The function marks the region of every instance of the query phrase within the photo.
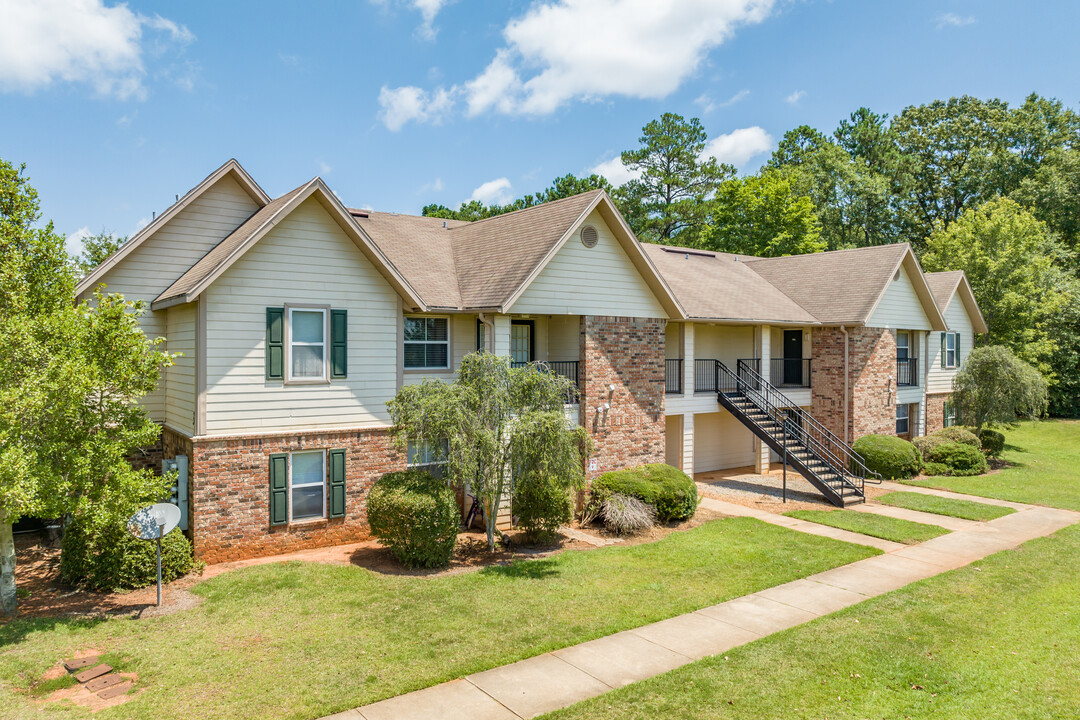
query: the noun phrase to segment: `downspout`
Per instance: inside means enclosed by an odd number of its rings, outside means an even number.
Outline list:
[[[844,334],[844,394],[843,398],[844,404],[844,441],[849,444],[851,443],[851,435],[849,421],[849,336],[845,326],[841,325],[839,329]]]
[[[483,312],[478,312],[478,318],[485,327],[485,346],[484,351],[488,353],[494,353],[494,322],[487,318]]]

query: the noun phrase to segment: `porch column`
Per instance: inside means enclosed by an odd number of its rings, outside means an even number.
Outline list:
[[[509,315],[496,315],[491,318],[494,329],[493,345],[491,351],[492,353],[501,357],[511,357],[510,339],[511,331],[511,321]]]
[[[765,382],[771,382],[770,376],[771,356],[770,346],[771,340],[771,326],[763,325],[758,328],[758,356],[760,360],[760,373]],[[755,436],[754,444],[755,470],[756,474],[765,474],[769,472],[770,466],[770,447]]]
[[[684,397],[691,397],[694,392],[695,364],[694,333],[695,324],[691,322],[685,322],[683,325],[683,368],[684,376],[683,383]]]
[[[694,470],[694,413],[690,412],[683,413],[682,432],[683,432],[682,441],[682,471],[693,478]]]

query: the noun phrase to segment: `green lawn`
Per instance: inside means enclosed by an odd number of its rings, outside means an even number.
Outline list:
[[[1080,718],[1080,531],[1076,524],[1053,535],[867,601],[840,612],[599,697],[545,717],[549,720],[761,719],[788,718],[962,720],[989,718]],[[1007,432],[1007,458],[1016,465],[994,475],[974,478],[936,478],[927,484],[994,497],[1080,509],[1080,422],[1044,422]]]
[[[1052,506],[1080,510],[1080,492],[1076,489],[1080,470],[1080,421],[1068,421],[1047,421],[1022,423],[1018,428],[1005,431],[1006,445],[1003,457],[1010,465],[999,472],[982,476],[966,477],[935,477],[914,481],[904,481],[909,484],[946,489],[958,492],[1019,502]]]
[[[265,565],[220,575],[193,588],[205,600],[199,608],[157,619],[93,621],[17,620],[0,627],[0,705],[3,718],[89,716],[85,711],[30,704],[27,690],[49,666],[83,648],[103,649],[139,676],[143,692],[121,707],[99,713],[99,718],[313,718],[382,699],[565,646],[670,617],[877,554],[873,549],[800,533],[746,518],[716,520],[651,544],[576,552],[436,578],[381,575],[361,568],[300,563]]]
[[[863,512],[848,510],[794,510],[784,515],[866,535],[905,544],[916,544],[950,532],[938,526],[925,524]]]
[[[701,718],[751,720],[798,719],[981,720],[985,718],[1070,719],[1080,717],[1080,620],[1080,527],[1072,526],[1051,537],[1031,541],[1015,551],[1002,552],[965,568],[940,575],[803,625],[545,716],[546,720],[696,720]]]
[[[913,492],[893,492],[878,497],[874,500],[883,504],[906,509],[983,522],[1004,516],[1016,512],[1010,508],[973,501],[945,498]]]

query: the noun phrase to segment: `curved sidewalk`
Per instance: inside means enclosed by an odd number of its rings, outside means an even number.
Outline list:
[[[983,523],[976,523],[911,547],[888,542],[886,553],[683,615],[541,655],[331,716],[354,720],[525,720],[664,672],[803,623],[915,582],[962,566],[1080,522],[1080,513],[1043,507],[1007,503],[1018,512]],[[705,497],[701,505],[732,514],[747,515],[797,530],[879,547],[887,542],[832,528],[759,511]],[[997,504],[1005,502],[932,490],[931,494]]]

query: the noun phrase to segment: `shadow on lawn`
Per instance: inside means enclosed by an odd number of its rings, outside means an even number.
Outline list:
[[[535,560],[517,560],[505,565],[489,566],[483,568],[478,572],[482,575],[498,575],[515,579],[544,579],[560,575],[556,561],[549,559],[537,559]]]
[[[71,630],[89,629],[109,619],[105,617],[82,617],[76,618],[54,617],[16,617],[6,621],[0,621],[0,649],[19,643],[32,633],[45,632],[61,627]]]

